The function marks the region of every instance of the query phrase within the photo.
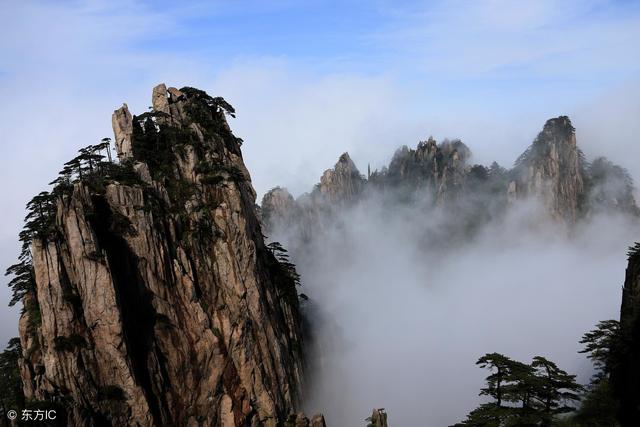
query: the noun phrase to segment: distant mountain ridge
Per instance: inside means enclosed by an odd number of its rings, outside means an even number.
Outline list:
[[[278,187],[266,193],[262,201],[261,210],[266,229],[271,230],[283,226],[297,226],[307,238],[320,218],[346,204],[353,204],[374,192],[382,193],[393,202],[405,202],[409,200],[428,199],[434,208],[439,207],[467,217],[460,219],[466,223],[475,221],[478,225],[504,213],[510,205],[531,197],[535,198],[555,221],[570,227],[583,219],[600,212],[614,212],[638,216],[640,212],[633,195],[633,181],[625,170],[603,158],[598,158],[589,163],[577,145],[574,128],[566,115],[548,120],[528,149],[517,159],[513,168],[508,170],[494,162],[489,167],[469,163],[472,151],[460,140],[445,140],[439,144],[432,138],[419,142],[415,150],[404,146],[396,151],[387,167],[362,175],[347,153],[342,154],[335,166],[322,174],[319,184],[311,192],[294,199],[285,188]]]

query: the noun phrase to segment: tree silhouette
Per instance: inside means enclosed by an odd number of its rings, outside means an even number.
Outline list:
[[[26,205],[26,214],[23,228],[19,234],[19,239],[22,243],[21,251],[18,258],[18,262],[8,267],[5,274],[13,276],[8,285],[12,291],[12,297],[8,305],[12,306],[23,299],[29,292],[35,292],[35,281],[30,250],[31,243],[36,238],[45,240],[55,238],[56,230],[55,220],[58,198],[72,190],[75,182],[82,182],[89,185],[103,184],[105,180],[114,177],[123,178],[127,180],[136,180],[130,165],[117,165],[113,163],[110,153],[110,138],[103,138],[99,144],[86,146],[78,151],[79,155],[65,163],[63,168],[58,177],[49,183],[53,188],[51,192],[43,191],[32,198]],[[106,150],[109,161],[104,161],[105,156],[100,153]]]
[[[575,422],[585,425],[616,425],[619,408],[619,402],[614,393],[611,381],[611,375],[618,368],[625,345],[621,336],[619,320],[605,320],[598,323],[594,329],[584,334],[580,342],[584,347],[579,353],[586,353],[588,358],[593,362],[595,373],[592,377],[580,407],[574,417]]]
[[[0,355],[0,418],[5,419],[7,411],[11,409],[15,410],[24,406],[24,398],[21,379],[18,365],[18,361],[22,352],[19,338],[16,337],[9,340],[7,347]]]
[[[609,320],[601,321],[597,324],[595,329],[584,334],[582,338],[579,342],[584,345],[584,349],[579,351],[579,353],[588,353],[587,357],[592,361],[597,371],[595,375],[608,375],[612,372],[616,365],[621,345],[620,328],[620,323],[616,320],[611,319]]]
[[[13,275],[14,277],[9,281],[8,285],[12,291],[12,297],[9,303],[9,306],[14,306],[17,302],[21,301],[26,294],[31,291],[35,291],[35,280],[31,258],[27,259],[23,259],[7,268],[5,275]]]
[[[482,404],[468,414],[466,419],[456,426],[516,426],[551,425],[557,415],[574,410],[567,402],[578,400],[582,387],[576,383],[574,375],[569,375],[554,363],[540,356],[536,356],[530,365],[520,362],[498,353],[490,353],[481,357],[475,364],[491,371],[486,378],[486,387],[481,389],[480,395],[488,396],[494,401]]]
[[[566,404],[566,403],[580,400],[579,393],[583,390],[582,386],[576,383],[576,376],[569,374],[561,369],[553,362],[541,356],[535,356],[530,366],[534,369],[534,384],[532,397],[537,401],[536,407],[540,408],[542,412],[542,425],[546,426],[551,425],[555,415],[561,414],[575,410],[575,408]]]
[[[481,389],[480,395],[487,395],[495,399],[497,407],[502,406],[504,395],[504,385],[510,380],[514,361],[504,355],[497,353],[490,353],[481,357],[476,363],[479,367],[490,370],[491,374],[486,378],[487,387]]]

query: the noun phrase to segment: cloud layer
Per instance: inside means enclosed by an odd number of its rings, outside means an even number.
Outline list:
[[[314,236],[310,245],[299,247],[285,229],[273,233],[273,238],[287,244],[302,276],[302,291],[310,297],[308,309],[316,341],[311,353],[313,372],[305,405],[309,413],[322,411],[331,425],[357,425],[375,407],[385,407],[394,425],[452,425],[480,403],[478,393],[487,374],[474,364],[484,353],[499,352],[528,363],[536,355],[547,357],[569,372],[577,374],[580,382],[587,383],[593,370],[584,355],[578,354],[580,337],[601,320],[618,317],[626,261],[625,252],[640,228],[621,217],[597,217],[580,226],[571,238],[561,228],[534,215],[542,209],[531,200],[512,210],[506,218],[492,222],[476,237],[470,236],[461,245],[428,237],[448,223],[446,212],[426,210],[420,205],[391,204],[374,196],[339,215],[335,223]]]

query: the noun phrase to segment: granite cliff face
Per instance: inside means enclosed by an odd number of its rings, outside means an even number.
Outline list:
[[[343,153],[333,168],[324,171],[319,182],[311,192],[296,199],[284,188],[276,187],[265,194],[262,199],[261,208],[263,226],[269,237],[274,231],[286,229],[290,233],[305,241],[312,239],[314,234],[322,230],[326,222],[333,218],[338,211],[359,201],[365,190],[366,179],[361,175],[348,153]]]
[[[265,426],[280,424],[297,409],[302,384],[303,364],[301,323],[295,277],[290,267],[279,263],[275,249],[265,246],[254,203],[255,195],[240,152],[241,140],[232,135],[224,115],[234,111],[224,100],[187,87],[180,90],[159,85],[153,91],[153,111],[132,117],[126,105],[114,112],[113,125],[119,164],[98,163],[93,153],[77,164],[78,171],[65,175],[51,195],[53,213],[50,230],[32,236],[31,250],[35,287],[24,296],[27,309],[19,322],[23,352],[21,371],[26,398],[56,402],[66,409],[68,425],[174,425]]]
[[[520,156],[516,163],[515,178],[511,185],[510,190],[515,197],[525,197],[533,194],[541,200],[549,213],[555,218],[570,224],[575,223],[582,213],[585,194],[584,176],[585,174],[583,156],[576,144],[575,131],[568,117],[563,116],[546,121],[544,127],[527,151]]]
[[[343,153],[336,164],[333,169],[328,169],[322,174],[318,188],[320,194],[324,196],[330,203],[341,203],[348,202],[357,198],[363,190],[365,181],[358,170],[348,153]]]
[[[397,150],[388,166],[388,170],[381,173],[375,172],[372,176],[372,182],[388,186],[407,186],[413,189],[428,190],[438,203],[442,203],[448,198],[459,194],[464,184],[464,180],[468,167],[467,162],[471,156],[471,152],[467,146],[458,140],[452,141],[446,140],[438,145],[434,139],[430,137],[427,141],[420,141],[415,150],[404,146]]]
[[[290,226],[298,215],[296,202],[292,195],[284,188],[276,187],[271,190],[263,197],[261,205],[261,218],[266,230],[267,236],[274,227],[286,227]]]

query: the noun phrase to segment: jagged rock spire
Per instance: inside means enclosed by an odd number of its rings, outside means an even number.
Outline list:
[[[533,195],[540,198],[552,216],[569,224],[575,223],[580,215],[581,204],[584,194],[584,173],[582,161],[582,154],[576,144],[575,130],[567,116],[562,116],[548,120],[544,127],[532,144],[519,158],[516,163],[516,170],[515,191],[512,183],[509,188],[511,198],[515,193],[518,197]]]
[[[132,157],[132,137],[133,131],[132,116],[129,111],[126,103],[121,107],[113,112],[112,119],[112,126],[114,134],[116,151],[119,159],[124,159]]]
[[[362,191],[365,181],[347,152],[345,152],[340,157],[333,169],[326,170],[321,177],[319,187],[320,193],[326,196],[331,202],[342,202],[352,200]]]
[[[286,188],[276,187],[266,193],[263,197],[261,204],[261,219],[266,233],[270,234],[273,229],[279,227],[287,227],[297,219],[296,215],[298,211],[295,200]]]
[[[169,109],[168,92],[165,84],[163,83],[154,87],[152,93],[152,104],[153,110],[167,114],[170,113]]]
[[[374,409],[371,416],[366,420],[369,422],[366,427],[388,427],[387,419],[387,415],[383,407],[380,409]]]
[[[221,98],[214,98],[195,88],[174,89],[159,85],[152,91],[153,111],[132,117],[126,105],[115,111],[112,119],[119,158],[136,160],[108,165],[112,175],[93,176],[93,182],[78,178],[73,185],[58,188],[52,233],[34,239],[32,245],[35,292],[27,297],[36,301],[37,310],[25,311],[19,323],[23,355],[21,373],[27,399],[52,400],[67,405],[67,425],[163,425],[280,426],[297,407],[302,386],[303,346],[295,270],[277,260],[275,250],[265,245],[255,207],[255,194],[241,156],[239,139],[232,134],[225,117],[234,109]]]

